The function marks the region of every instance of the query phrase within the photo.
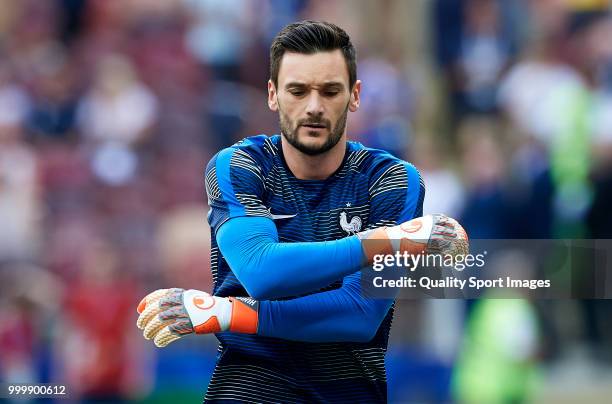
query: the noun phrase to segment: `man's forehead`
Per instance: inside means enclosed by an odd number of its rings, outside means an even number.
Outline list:
[[[281,61],[278,78],[279,86],[283,86],[287,83],[300,83],[312,85],[320,85],[328,83],[342,83],[347,86],[349,80],[347,63],[340,49],[330,51],[318,52],[311,54],[306,54],[291,52],[286,52]]]

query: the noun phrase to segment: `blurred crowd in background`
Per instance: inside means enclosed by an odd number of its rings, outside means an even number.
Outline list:
[[[0,5],[0,381],[66,383],[74,400],[177,402],[201,399],[216,358],[215,338],[191,338],[159,351],[144,341],[135,326],[137,301],[150,290],[171,286],[211,290],[203,167],[216,151],[248,135],[278,133],[277,116],[267,109],[268,50],[272,37],[287,23],[306,18],[333,21],[349,32],[357,49],[358,76],[363,82],[361,109],[349,117],[349,138],[386,150],[417,165],[427,185],[424,213],[443,212],[460,220],[472,238],[612,238],[612,20],[609,2],[602,0],[387,0],[383,1],[259,0],[1,0]],[[607,301],[426,300],[398,302],[388,357],[390,402],[480,402],[565,401],[603,402],[612,395],[612,305]],[[498,265],[530,265],[530,257],[509,257]]]

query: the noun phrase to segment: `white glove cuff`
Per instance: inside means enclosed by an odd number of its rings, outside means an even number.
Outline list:
[[[201,325],[208,321],[212,316],[216,317],[222,331],[227,331],[230,326],[232,310],[232,304],[227,298],[211,296],[210,294],[197,290],[191,289],[183,292],[183,302],[186,310],[194,327]]]
[[[422,217],[413,219],[409,221],[396,226],[386,228],[387,235],[392,242],[394,250],[399,251],[400,239],[405,238],[426,243],[430,240],[433,227],[433,215],[427,215]]]

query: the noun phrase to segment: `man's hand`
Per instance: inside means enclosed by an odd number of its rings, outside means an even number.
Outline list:
[[[235,298],[227,298],[212,296],[208,293],[192,289],[188,290],[173,288],[156,290],[143,298],[137,308],[139,315],[136,326],[143,330],[143,334],[146,339],[153,339],[156,346],[163,347],[184,336],[192,333],[205,334],[229,331],[243,333],[257,333],[257,312],[256,303],[249,304]]]
[[[362,245],[367,258],[370,264],[375,254],[392,254],[398,251],[402,253],[407,252],[411,254],[449,254],[454,256],[469,253],[468,236],[462,226],[454,219],[441,214],[433,214],[413,219],[396,226],[388,227],[382,227],[366,231],[358,234],[362,240]]]

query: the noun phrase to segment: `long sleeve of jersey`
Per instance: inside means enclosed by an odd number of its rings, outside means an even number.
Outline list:
[[[259,301],[258,316],[258,335],[308,342],[367,342],[373,338],[394,300],[390,299],[375,299],[363,295],[360,283],[360,274],[356,273],[345,277],[342,287],[338,289],[314,294],[289,300],[277,301]]]
[[[277,230],[272,220],[260,217],[239,217],[228,221],[217,231],[217,240],[220,249],[238,279],[254,299],[293,296],[316,290],[359,270],[362,264],[363,258],[361,243],[357,236],[326,242],[281,243],[278,239]]]

